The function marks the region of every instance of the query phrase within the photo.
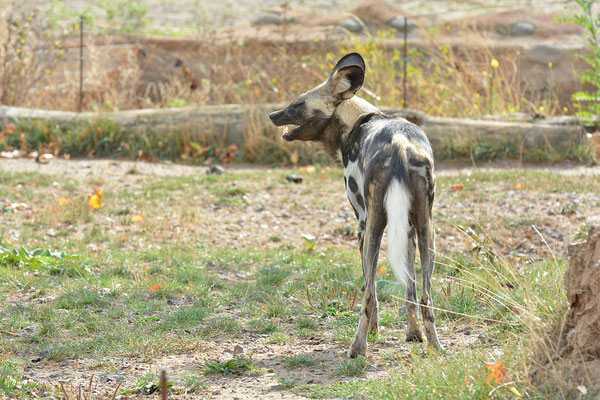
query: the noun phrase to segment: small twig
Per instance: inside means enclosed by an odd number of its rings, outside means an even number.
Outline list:
[[[167,375],[165,370],[163,369],[160,374],[161,397],[162,400],[167,400]]]
[[[92,382],[94,377],[94,374],[92,374],[90,378],[88,389],[88,391],[91,395],[92,386]]]
[[[60,384],[61,390],[62,388],[63,393],[65,396],[66,400],[70,400],[70,399],[64,387],[62,381]]]
[[[471,315],[457,312],[437,307],[430,305],[426,306],[434,310],[445,312],[451,314],[457,315],[470,318],[477,319],[489,322],[498,323],[503,323],[512,326],[518,326],[518,324],[506,321],[502,321],[494,319],[483,317],[476,315]],[[394,295],[390,295],[394,299],[401,300],[407,303],[416,305],[421,307],[421,304],[417,302],[413,302],[399,297]]]
[[[543,242],[550,252],[553,258],[556,265],[557,267],[559,264],[555,256],[554,252],[550,247],[543,235],[540,232],[535,225],[531,225],[532,227],[538,235],[539,235]]]
[[[121,385],[121,382],[119,382],[111,398],[111,400],[114,400],[116,396],[118,390]]]
[[[348,311],[351,311],[355,305],[356,304],[357,296],[357,292],[355,287],[354,290],[352,298],[352,303],[349,308]]]
[[[307,299],[309,303],[310,307],[312,311],[316,311],[316,309],[313,304],[311,298],[309,288],[309,286],[307,286],[306,291]]]
[[[0,334],[8,335],[11,336],[16,337],[20,337],[20,334],[17,334],[15,333],[2,330],[0,330]]]
[[[512,381],[505,383],[501,385],[497,386],[491,390],[488,394],[488,398],[489,396],[491,398],[493,393],[498,389],[502,388],[503,387],[509,386],[513,386],[516,384]]]

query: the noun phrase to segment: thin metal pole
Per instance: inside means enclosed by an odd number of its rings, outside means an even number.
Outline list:
[[[84,21],[83,14],[80,18],[80,70],[79,79],[79,95],[78,112],[82,112],[83,94],[83,76],[84,66],[83,45],[83,41]]]
[[[407,25],[408,23],[406,15],[404,18],[404,34],[403,57],[403,108],[407,108],[408,104],[407,103],[407,33],[408,27]]]

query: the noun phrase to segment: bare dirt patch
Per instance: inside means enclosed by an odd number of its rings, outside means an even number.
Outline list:
[[[445,164],[437,166],[438,185],[434,219],[437,225],[437,251],[442,254],[469,250],[472,243],[457,232],[456,225],[472,225],[475,229],[494,233],[495,246],[506,255],[517,254],[538,259],[552,252],[558,255],[566,255],[565,244],[585,221],[596,222],[600,217],[600,205],[595,192],[575,190],[563,191],[538,179],[532,181],[529,172],[542,172],[558,179],[567,176],[572,183],[582,188],[599,182],[600,168],[566,164],[547,166],[517,166],[513,163],[498,163],[475,168]],[[240,197],[240,203],[235,206],[219,201],[206,201],[203,196],[209,186],[197,189],[197,196],[183,200],[196,211],[197,218],[186,223],[175,215],[160,223],[165,236],[179,240],[193,237],[203,242],[218,245],[229,244],[237,246],[278,247],[280,238],[299,246],[303,244],[302,233],[316,236],[321,246],[355,246],[355,218],[345,196],[345,192],[339,171],[326,168],[304,174],[304,182],[300,184],[282,184],[281,169],[276,170],[246,165],[232,165],[227,167],[232,195]],[[1,160],[0,167],[9,171],[31,171],[74,179],[87,185],[91,192],[94,185],[108,191],[128,188],[133,192],[164,177],[205,176],[209,168],[169,163],[154,163],[107,160],[54,160],[48,164],[41,165],[27,159]],[[244,176],[259,171],[266,173],[263,181],[245,180]],[[497,178],[481,182],[480,176],[493,173]],[[114,228],[118,228],[118,222],[105,221]],[[535,225],[540,235],[530,226]],[[297,173],[289,169],[288,174]]]

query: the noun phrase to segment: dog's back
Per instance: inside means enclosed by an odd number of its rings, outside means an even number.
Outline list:
[[[382,201],[387,214],[389,246],[389,257],[395,276],[405,284],[410,280],[406,264],[406,239],[409,229],[409,214],[413,213],[414,220],[422,210],[418,205],[412,206],[412,199],[421,197],[423,185],[426,189],[428,203],[434,202],[435,182],[433,168],[433,156],[430,144],[424,132],[417,126],[403,119],[398,119],[379,113],[370,113],[361,117],[356,123],[349,135],[342,153],[347,194],[359,220],[359,237],[365,227],[367,206],[374,201]]]

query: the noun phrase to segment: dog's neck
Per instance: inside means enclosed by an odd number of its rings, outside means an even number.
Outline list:
[[[357,96],[353,97],[340,103],[336,108],[330,122],[326,128],[323,136],[322,141],[331,157],[335,159],[339,159],[339,152],[344,146],[347,140],[349,140],[349,135],[360,116],[369,113],[378,113],[382,112],[378,108],[367,101]]]
[[[381,112],[378,108],[367,101],[357,96],[353,96],[353,97],[340,103],[334,112],[334,116],[337,117],[340,122],[344,127],[344,132],[347,133],[353,128],[355,123],[361,115],[366,113]]]

